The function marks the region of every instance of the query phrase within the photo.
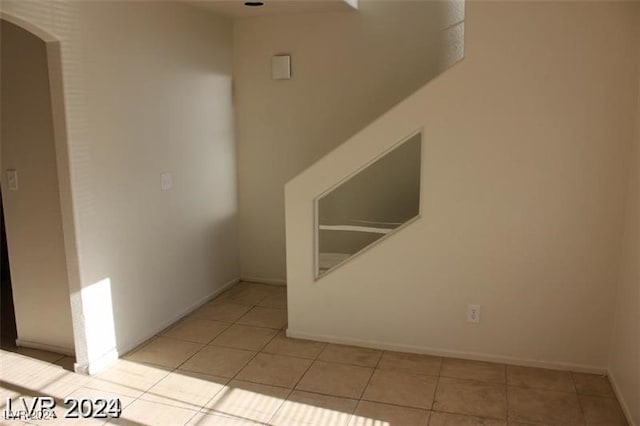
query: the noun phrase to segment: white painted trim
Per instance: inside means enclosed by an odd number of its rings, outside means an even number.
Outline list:
[[[119,354],[125,354],[130,351],[168,327],[197,309],[217,296],[229,288],[240,282],[240,278],[234,278],[209,294],[194,303],[183,312],[162,323],[156,327],[142,339],[134,344],[125,346],[118,349],[113,349],[94,360],[89,360],[88,363],[81,365],[76,364],[75,367],[76,372],[90,375],[95,374],[103,369],[119,358]]]
[[[47,351],[69,356],[75,356],[75,352],[73,348],[62,347],[54,345],[48,344],[39,343],[20,339],[15,339],[16,346],[21,347],[34,349]]]
[[[183,312],[162,323],[153,329],[153,331],[149,333],[147,337],[138,342],[133,345],[126,346],[119,352],[125,354],[159,333],[186,316],[202,306],[226,290],[240,282],[240,278],[234,278],[209,294],[194,303]]]
[[[318,225],[319,230],[341,231],[350,232],[372,233],[381,234],[388,234],[394,230],[394,228],[382,228],[366,226],[354,225]]]
[[[627,401],[624,397],[624,395],[619,387],[614,375],[609,371],[607,375],[611,383],[616,397],[626,418],[626,419],[630,426],[640,426],[635,423],[631,415],[631,411],[629,405]]]
[[[119,358],[119,352],[114,348],[108,352],[97,359],[85,364],[74,363],[74,371],[77,373],[87,375],[93,375],[98,373],[104,370],[108,367],[114,364]]]
[[[13,24],[43,41],[46,47],[47,68],[51,106],[54,145],[56,158],[55,162],[57,171],[58,183],[58,197],[60,205],[61,222],[64,244],[65,260],[70,303],[70,315],[75,349],[70,355],[82,360],[86,355],[86,336],[84,336],[84,327],[83,316],[78,304],[71,299],[75,296],[79,299],[81,287],[77,232],[71,173],[69,153],[63,72],[63,63],[61,49],[61,41],[55,36],[39,26],[19,17],[0,10],[0,19]],[[46,350],[49,345],[43,345],[35,342],[23,341],[23,346],[36,348],[38,344]],[[64,350],[68,352],[68,348],[56,348],[56,353]]]
[[[271,278],[257,277],[250,277],[244,276],[239,280],[241,281],[257,283],[272,285],[286,286],[287,285],[286,280],[282,279]]]
[[[597,366],[557,362],[550,362],[537,360],[496,355],[481,353],[452,350],[422,346],[406,345],[395,343],[382,342],[359,339],[355,338],[320,335],[287,329],[286,336],[288,337],[332,343],[343,344],[385,350],[438,356],[458,358],[523,366],[553,369],[598,374],[607,374],[606,368]]]
[[[0,19],[4,20],[18,26],[34,35],[39,38],[46,43],[59,41],[57,37],[47,31],[44,30],[38,26],[32,24],[26,20],[0,10]]]

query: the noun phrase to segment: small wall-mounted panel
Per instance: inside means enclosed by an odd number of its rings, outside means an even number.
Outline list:
[[[7,170],[7,182],[8,190],[14,190],[12,191],[18,190],[18,180],[17,171],[15,170]]]
[[[287,80],[291,79],[291,59],[290,55],[277,55],[272,57],[272,80]]]

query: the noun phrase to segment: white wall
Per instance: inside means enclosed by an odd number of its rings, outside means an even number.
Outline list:
[[[640,90],[638,96],[636,120],[636,134],[632,154],[630,158],[630,169],[627,204],[626,223],[624,234],[620,281],[617,300],[614,326],[611,344],[610,369],[611,376],[617,388],[621,400],[633,422],[640,425]],[[637,14],[637,22],[640,27],[640,9]],[[640,38],[638,38],[638,49],[640,52]]]
[[[285,245],[284,184],[311,164],[462,57],[462,44],[451,50],[451,38],[462,31],[462,25],[449,28],[463,19],[462,2],[361,1],[357,12],[331,13],[238,19],[235,24],[234,53],[235,103],[237,115],[239,196],[239,216],[241,272],[243,277],[270,282],[285,282]],[[271,56],[282,53],[291,54],[293,79],[288,81],[272,81],[270,71]]]
[[[57,173],[46,46],[43,41],[18,26],[4,21],[0,24],[2,64],[1,83],[1,111],[2,192],[6,217],[7,238],[18,339],[21,345],[34,343],[72,354],[74,346]],[[18,191],[8,191],[6,176],[7,169],[18,171]]]
[[[465,60],[431,82],[287,184],[286,194],[289,331],[290,335],[415,351],[606,371],[626,193],[628,147],[634,132],[638,66],[635,17],[636,3],[469,2],[466,15]],[[318,281],[313,281],[312,201],[315,196],[413,130],[424,127],[422,217],[412,225]],[[481,324],[466,323],[465,315],[468,303],[482,305]]]
[[[2,2],[3,12],[36,25],[61,39],[66,109],[81,288],[70,289],[75,326],[84,331],[76,336],[78,363],[95,362],[108,353],[124,353],[238,277],[236,246],[236,179],[231,86],[232,64],[232,23],[189,6],[165,2],[20,2]],[[160,192],[160,173],[172,172],[174,189]]]

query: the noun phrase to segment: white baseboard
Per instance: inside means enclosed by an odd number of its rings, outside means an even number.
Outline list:
[[[280,279],[276,279],[260,277],[255,277],[243,276],[240,280],[242,281],[258,283],[273,285],[287,286],[286,285],[286,280]]]
[[[34,349],[47,351],[57,353],[64,355],[71,356],[71,357],[75,356],[75,350],[72,348],[62,347],[54,345],[48,344],[39,343],[21,339],[16,339],[15,343],[17,347],[21,347]]]
[[[615,394],[619,402],[626,419],[630,426],[640,426],[635,423],[631,415],[631,411],[628,403],[620,389],[616,380],[615,376],[610,372],[607,374],[612,386]]]
[[[120,349],[120,353],[124,354],[130,351],[145,341],[159,333],[208,302],[213,299],[226,290],[240,282],[240,278],[234,278],[223,285],[206,296],[195,302],[185,310],[160,324],[147,334],[147,336],[141,340],[133,344],[127,345]]]
[[[108,367],[114,364],[119,358],[119,352],[114,348],[108,352],[97,359],[95,359],[86,364],[82,364],[74,363],[74,371],[77,373],[87,375],[93,375],[98,373],[102,371]]]
[[[606,368],[596,366],[577,364],[558,362],[552,362],[480,353],[451,350],[446,349],[421,346],[405,345],[401,344],[358,339],[356,338],[331,336],[302,332],[290,329],[287,329],[286,334],[288,337],[332,343],[342,344],[386,350],[440,356],[482,361],[501,363],[523,366],[553,369],[598,374],[607,374]]]
[[[197,309],[240,281],[240,278],[234,278],[206,296],[195,302],[185,310],[160,324],[149,332],[141,339],[133,343],[122,345],[121,347],[113,349],[94,360],[90,360],[87,364],[75,366],[76,372],[87,374],[95,374],[118,359],[120,354],[125,354],[168,327]]]

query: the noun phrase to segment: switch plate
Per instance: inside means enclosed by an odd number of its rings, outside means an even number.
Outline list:
[[[467,315],[467,321],[470,322],[475,323],[479,323],[480,321],[480,305],[469,304],[468,306]]]
[[[290,55],[277,55],[272,57],[272,80],[287,80],[291,79],[291,59]]]
[[[170,190],[172,187],[172,177],[171,173],[167,172],[161,174],[161,190],[164,191]]]
[[[8,190],[10,190],[14,191],[18,190],[18,178],[17,171],[12,169],[11,170],[7,170],[7,186]]]

